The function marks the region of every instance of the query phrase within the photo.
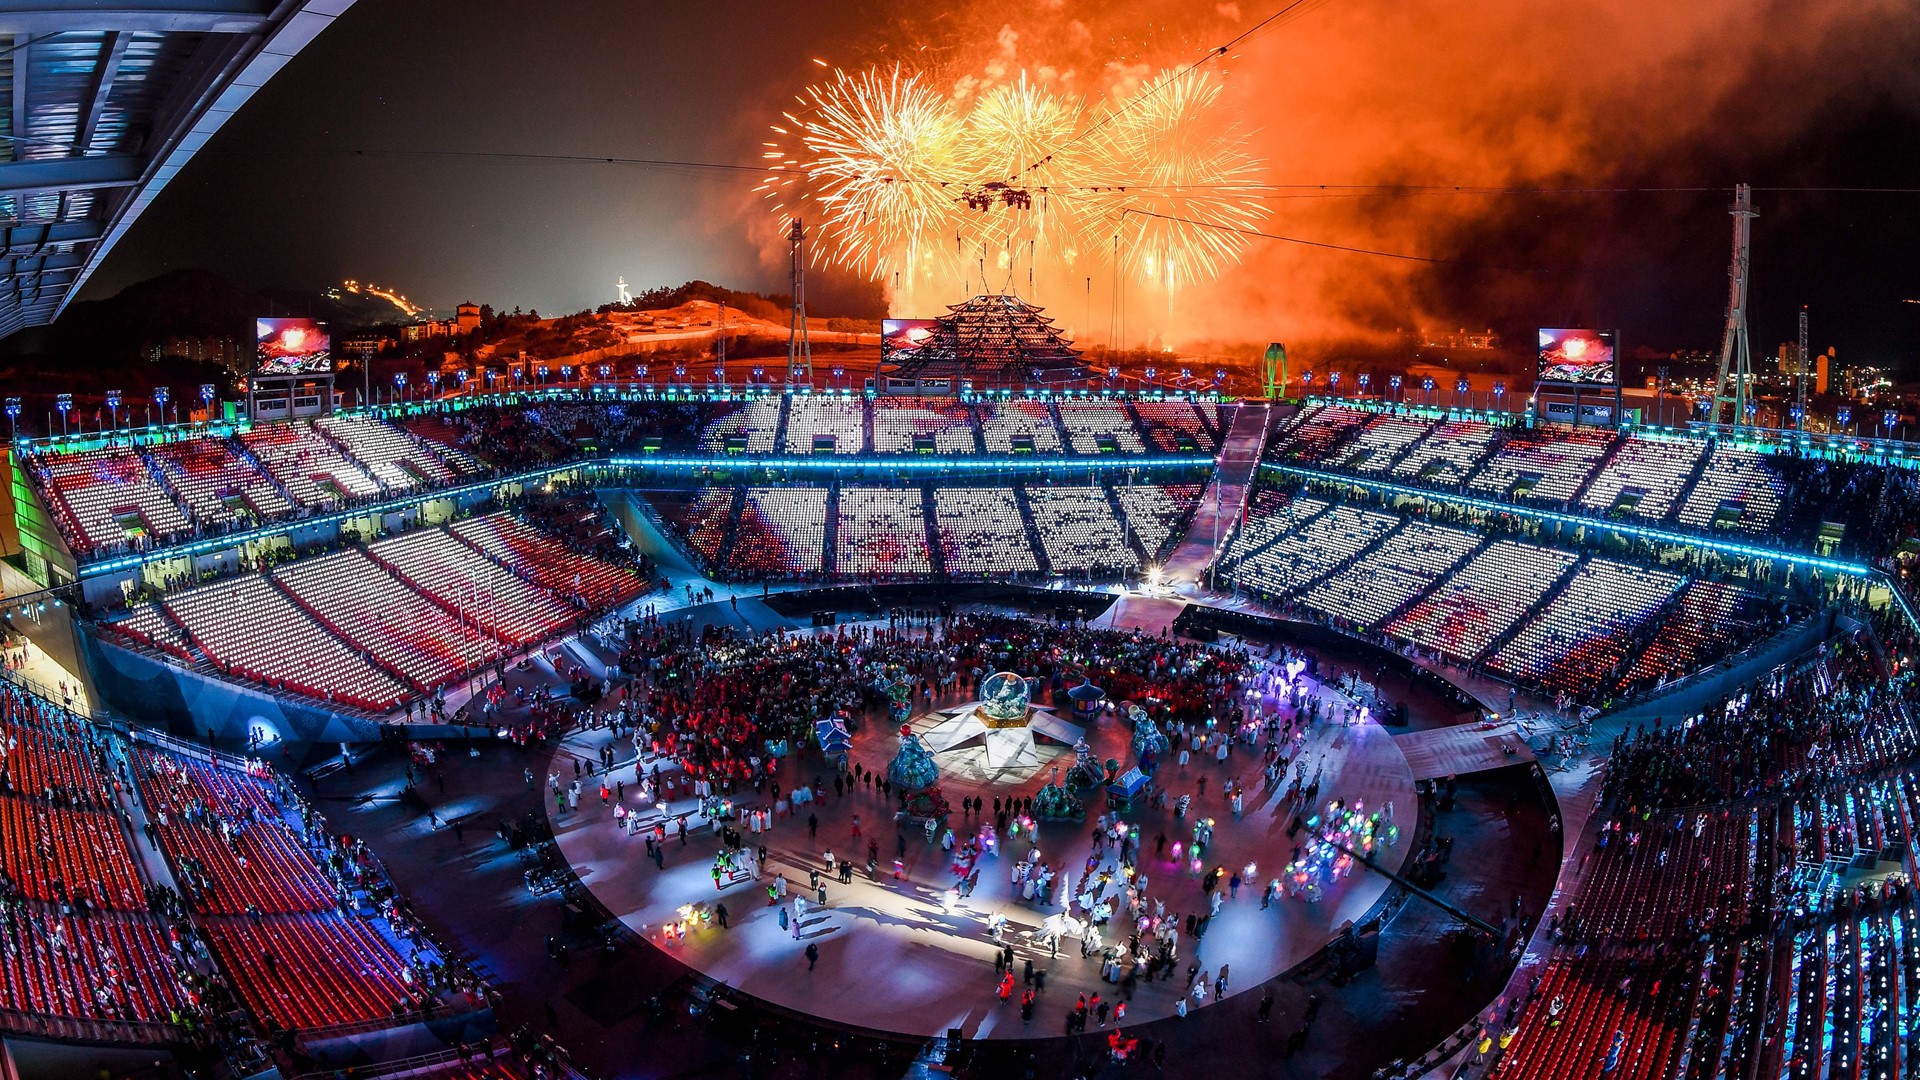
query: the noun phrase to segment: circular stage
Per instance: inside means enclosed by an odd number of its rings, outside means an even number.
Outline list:
[[[982,854],[975,890],[953,902],[956,855],[932,843],[917,822],[895,828],[895,800],[861,785],[855,794],[835,796],[831,767],[816,748],[787,757],[776,770],[783,791],[819,780],[825,795],[754,834],[743,819],[732,822],[748,849],[767,848],[762,876],[716,887],[713,864],[722,842],[705,819],[690,816],[684,844],[672,819],[698,806],[688,797],[668,806],[664,867],[656,868],[643,837],[664,815],[641,807],[643,832],[625,834],[598,798],[598,779],[585,779],[579,812],[550,815],[559,848],[586,886],[622,923],[693,968],[772,1005],[852,1027],[929,1037],[960,1027],[971,1038],[1016,1038],[1061,1035],[1060,1015],[1081,993],[1118,1003],[1124,987],[1104,980],[1100,955],[1083,958],[1081,938],[1062,933],[1061,880],[1053,884],[1054,904],[1022,899],[1014,869],[1033,852],[1080,891],[1105,796],[1088,791],[1084,821],[1039,822],[1036,837],[999,835],[997,854]],[[1226,995],[1248,991],[1313,955],[1382,898],[1389,881],[1357,865],[1316,900],[1285,896],[1263,905],[1267,881],[1280,875],[1310,830],[1291,830],[1297,805],[1285,799],[1296,771],[1320,784],[1313,814],[1334,800],[1400,821],[1399,840],[1376,859],[1396,872],[1411,854],[1417,803],[1412,774],[1392,735],[1361,715],[1341,692],[1304,676],[1320,718],[1302,722],[1286,782],[1266,791],[1261,748],[1236,744],[1229,757],[1164,755],[1156,780],[1169,793],[1165,810],[1143,804],[1122,817],[1139,831],[1137,872],[1179,933],[1172,975],[1138,983],[1127,1001],[1127,1024],[1173,1016],[1193,964],[1210,974],[1202,1000],[1186,996],[1190,1010],[1211,1005],[1221,971],[1230,970]],[[1073,766],[1071,709],[1062,693],[1058,707],[1041,700],[1019,746],[993,745],[1009,730],[968,723],[978,701],[958,698],[915,715],[911,726],[940,764],[941,787],[954,812],[947,822],[961,841],[993,822],[994,800],[1030,796]],[[1188,917],[1208,914],[1209,899],[1185,852],[1201,820],[1213,821],[1204,869],[1224,868],[1218,892],[1229,893],[1229,875],[1255,867],[1195,940]],[[851,739],[850,760],[884,777],[902,739],[885,717],[861,723]],[[1109,710],[1084,730],[1093,761],[1133,763],[1128,723]],[[568,738],[551,770],[569,779],[575,757],[595,763],[610,734],[585,730]],[[1014,1000],[1001,1005],[990,922],[998,915],[1015,954]],[[1026,961],[1046,975],[1034,1022],[1023,1022],[1018,1002]],[[1112,921],[1098,930],[1103,945],[1125,948],[1135,927],[1118,903]],[[631,743],[615,747],[630,808],[636,804]],[[1286,720],[1300,711],[1262,688],[1249,700]],[[1115,875],[1112,899],[1127,877],[1111,845],[1094,872]],[[772,800],[749,789],[733,797],[738,808],[773,810]],[[1222,794],[1231,780],[1243,784],[1243,813],[1236,819]],[[828,869],[828,852],[857,864],[850,884]],[[766,888],[782,875],[790,898],[771,907]],[[986,813],[967,816],[959,808],[967,795],[982,799]],[[879,844],[877,873],[867,873],[868,841]],[[716,901],[727,909],[726,929],[709,917]],[[822,907],[809,880],[816,871],[827,893]],[[1181,795],[1192,796],[1185,819],[1175,818]],[[791,896],[808,901],[796,925]],[[666,928],[687,920],[684,939]]]

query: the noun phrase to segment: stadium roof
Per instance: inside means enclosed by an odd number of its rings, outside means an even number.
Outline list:
[[[351,6],[354,0],[0,0],[0,145],[0,311],[0,336],[49,322],[63,309],[134,221],[202,145],[280,68]]]

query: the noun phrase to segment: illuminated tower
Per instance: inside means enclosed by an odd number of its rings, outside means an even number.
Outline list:
[[[804,295],[804,232],[801,220],[797,217],[792,220],[788,236],[790,244],[790,286],[791,292],[790,329],[788,353],[788,381],[790,385],[798,380],[803,372],[807,385],[811,386],[813,381],[812,357],[806,319]]]
[[[1722,404],[1732,405],[1731,423],[1736,426],[1745,423],[1752,378],[1746,311],[1750,266],[1751,222],[1758,215],[1752,206],[1750,185],[1736,185],[1735,201],[1730,210],[1733,220],[1732,258],[1729,274],[1730,291],[1710,421],[1719,422]]]

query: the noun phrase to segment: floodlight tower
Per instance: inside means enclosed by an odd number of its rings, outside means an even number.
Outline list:
[[[1804,418],[1807,402],[1807,386],[1810,356],[1809,343],[1808,308],[1804,303],[1799,313],[1796,365],[1797,381],[1797,403]]]
[[[811,387],[813,380],[812,355],[805,311],[804,290],[804,231],[802,221],[797,217],[792,220],[788,236],[790,247],[790,286],[791,292],[790,329],[788,353],[788,381],[790,385],[795,381],[797,374],[803,370],[807,384]]]
[[[1752,205],[1750,184],[1738,184],[1735,190],[1735,201],[1729,212],[1733,218],[1732,259],[1729,272],[1729,296],[1711,420],[1717,424],[1722,404],[1732,406],[1732,425],[1737,426],[1745,422],[1752,375],[1746,312],[1750,266],[1751,222],[1758,215]],[[1734,381],[1730,392],[1728,384],[1730,376]]]

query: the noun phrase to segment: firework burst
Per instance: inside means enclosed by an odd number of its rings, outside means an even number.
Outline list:
[[[818,225],[815,258],[849,267],[889,285],[897,296],[986,285],[993,273],[1069,274],[1103,264],[1127,280],[1171,290],[1211,280],[1240,259],[1248,238],[1225,230],[1147,215],[1160,214],[1232,228],[1256,228],[1266,217],[1252,180],[1257,167],[1244,133],[1230,116],[1219,81],[1199,72],[1166,73],[1101,109],[1038,84],[1023,74],[960,105],[934,88],[927,77],[897,69],[836,74],[800,96],[802,107],[773,129],[787,141],[768,144],[769,173],[760,189],[781,217],[799,215]]]

